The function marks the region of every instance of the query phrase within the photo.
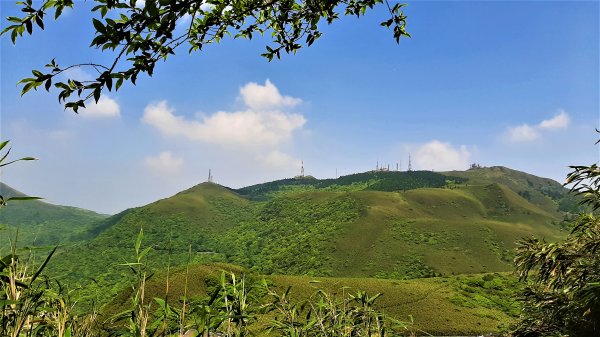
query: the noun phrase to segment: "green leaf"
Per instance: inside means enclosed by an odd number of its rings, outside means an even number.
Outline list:
[[[143,237],[143,229],[140,229],[140,231],[136,239],[135,246],[136,255],[140,256],[139,255],[139,248],[140,248]]]
[[[119,90],[119,89],[123,83],[123,78],[119,78],[116,83],[115,89],[116,91]]]
[[[106,30],[105,26],[104,26],[100,20],[94,18],[93,21],[94,28],[100,33],[104,33]]]
[[[31,279],[32,280],[28,283],[31,285],[37,278],[41,273],[48,263],[55,252],[57,250],[58,246],[55,246],[54,248],[49,254],[46,258],[44,262],[33,276]]]
[[[33,197],[29,196],[27,197],[11,197],[7,199],[6,198],[6,202],[11,201],[19,201],[36,200],[40,200],[44,198],[38,197]]]
[[[8,140],[6,141],[0,142],[0,150],[2,150],[10,141]]]

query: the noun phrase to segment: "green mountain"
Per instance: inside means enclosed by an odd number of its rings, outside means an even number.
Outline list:
[[[53,205],[42,201],[34,200],[32,201],[13,201],[4,207],[0,208],[0,242],[3,242],[2,247],[8,248],[9,238],[14,239],[18,232],[17,243],[22,246],[29,246],[33,245],[42,246],[70,243],[90,239],[90,232],[100,220],[107,219],[107,215],[99,214],[91,211],[73,207]],[[0,182],[0,194],[6,198],[11,197],[21,197],[26,195]]]
[[[570,198],[559,183],[501,167],[492,167],[461,172],[439,173],[425,171],[405,172],[370,172],[326,180],[310,178],[287,179],[235,190],[210,183],[203,183],[165,199],[115,215],[96,227],[93,239],[65,250],[57,255],[54,264],[59,274],[78,280],[95,280],[93,287],[107,295],[118,293],[128,268],[114,269],[117,265],[132,259],[134,240],[142,227],[146,244],[155,247],[147,259],[156,268],[190,262],[227,262],[244,266],[257,273],[338,277],[366,277],[404,279],[457,274],[510,271],[514,242],[522,237],[534,235],[551,241],[563,235],[558,224],[562,219],[560,205]]]

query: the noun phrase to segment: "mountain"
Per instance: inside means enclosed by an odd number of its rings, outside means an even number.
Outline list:
[[[37,200],[19,201],[10,202],[0,209],[0,241],[3,247],[8,247],[9,238],[13,240],[18,231],[17,244],[22,245],[35,245],[40,246],[61,244],[90,239],[93,236],[89,233],[99,221],[109,216],[100,214],[88,210],[72,207],[55,205]],[[0,183],[0,194],[6,198],[11,197],[23,197],[25,194],[12,188],[4,183]]]
[[[459,172],[438,173],[426,171],[402,172],[369,172],[325,180],[310,178],[287,179],[235,190],[211,183],[203,183],[165,199],[115,215],[96,227],[95,238],[67,249],[57,255],[54,263],[59,274],[81,280],[94,279],[94,288],[108,295],[118,293],[128,269],[121,267],[119,275],[114,269],[118,264],[133,260],[133,245],[138,232],[143,228],[145,245],[155,247],[148,260],[155,268],[192,262],[227,262],[244,266],[257,273],[341,277],[366,277],[402,279],[469,273],[512,271],[512,250],[517,239],[533,235],[553,241],[563,235],[558,224],[562,219],[561,202],[570,198],[566,190],[557,182],[501,167],[492,167]]]

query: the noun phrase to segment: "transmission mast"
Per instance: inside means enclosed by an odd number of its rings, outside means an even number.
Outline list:
[[[211,171],[211,169],[209,169],[208,179],[209,180],[207,181],[212,183],[213,181],[213,177]]]
[[[412,171],[411,156],[409,152],[409,158],[408,167],[408,171]]]

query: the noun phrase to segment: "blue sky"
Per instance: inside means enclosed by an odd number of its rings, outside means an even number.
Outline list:
[[[377,162],[406,169],[408,153],[412,155],[414,169],[442,170],[465,169],[473,161],[486,166],[501,165],[562,181],[570,165],[597,163],[599,155],[594,128],[599,127],[599,2],[471,2],[410,2],[405,10],[411,37],[396,45],[390,32],[378,24],[386,15],[384,8],[375,9],[362,19],[346,17],[331,26],[323,26],[324,36],[311,47],[269,63],[259,55],[264,49],[265,40],[229,40],[206,48],[203,52],[189,55],[185,51],[158,65],[153,78],[140,77],[137,86],[125,85],[79,115],[63,110],[53,94],[37,92],[20,97],[16,82],[54,58],[61,64],[95,61],[107,63],[111,56],[87,47],[93,36],[89,2],[82,2],[56,22],[47,21],[46,29],[20,39],[14,47],[6,36],[1,39],[1,138],[12,141],[14,155],[32,155],[41,160],[9,166],[2,171],[2,181],[24,192],[45,197],[48,201],[112,213],[159,199],[206,180],[210,167],[217,182],[233,188],[297,175],[303,159],[307,173],[322,179],[372,169]],[[2,18],[16,14],[16,6],[10,1],[1,1]],[[70,74],[81,79],[93,73],[87,69]]]

